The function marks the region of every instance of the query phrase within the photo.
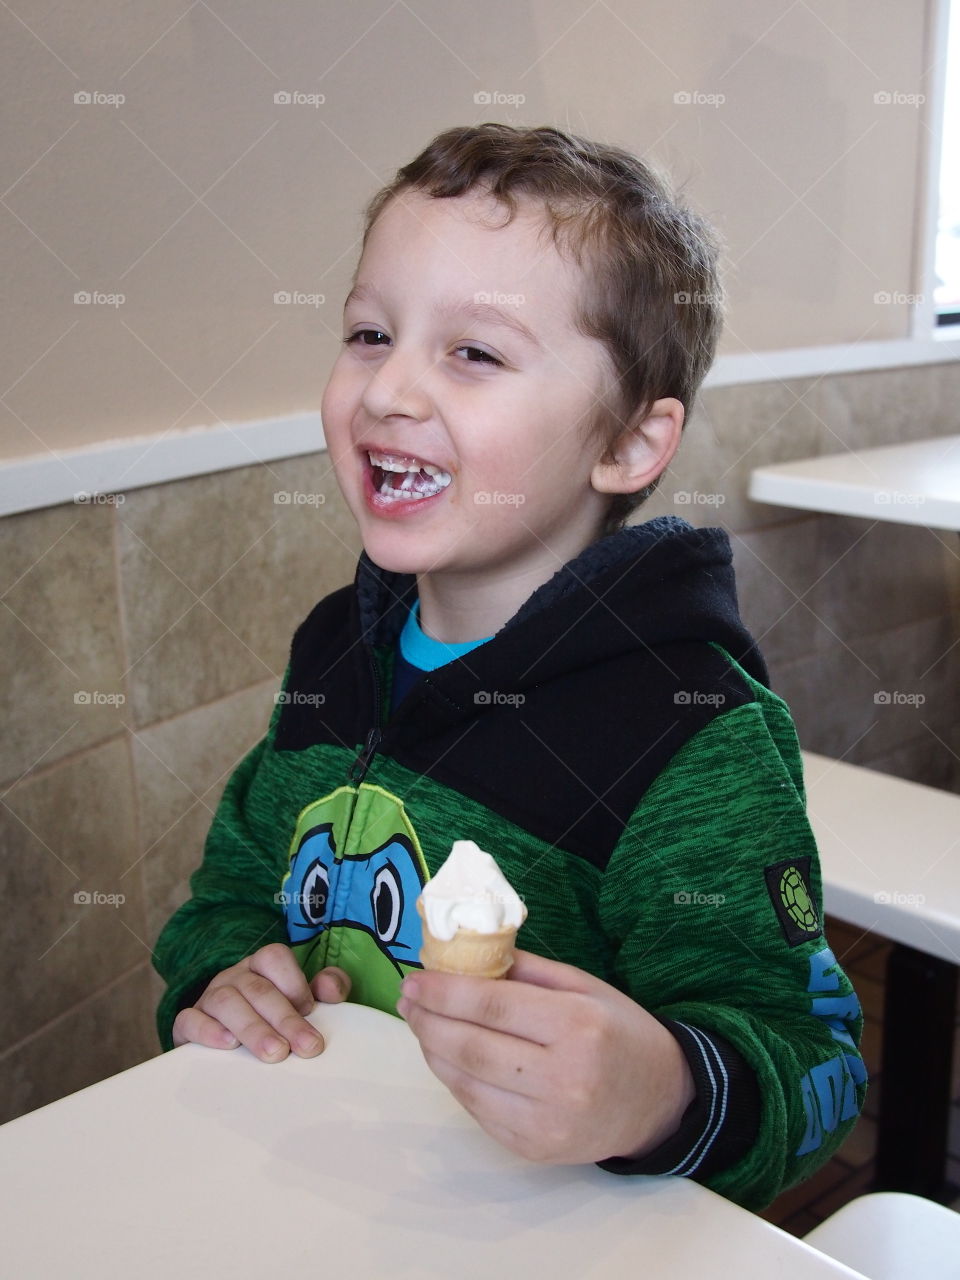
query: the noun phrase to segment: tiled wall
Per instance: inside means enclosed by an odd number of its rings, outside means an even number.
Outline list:
[[[352,579],[359,540],[322,454],[129,492],[121,504],[68,505],[0,521],[4,722],[0,743],[0,883],[7,914],[0,944],[0,1121],[10,1118],[156,1054],[154,1007],[160,991],[148,959],[159,928],[181,900],[226,776],[265,728],[293,629],[319,597]],[[849,447],[960,431],[960,366],[943,366],[717,389],[704,394],[679,457],[643,517],[674,509],[697,524],[723,523],[733,534],[743,614],[767,653],[774,685],[791,703],[804,746],[936,785],[957,786],[960,541],[919,528],[804,514],[751,503],[745,495],[753,466]],[[876,703],[879,691],[924,694],[923,705]]]

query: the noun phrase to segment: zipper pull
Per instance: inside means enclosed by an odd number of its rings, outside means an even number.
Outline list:
[[[380,728],[372,728],[367,733],[364,745],[352,765],[347,778],[351,783],[358,784],[362,782],[366,774],[373,756],[378,748],[382,736]]]

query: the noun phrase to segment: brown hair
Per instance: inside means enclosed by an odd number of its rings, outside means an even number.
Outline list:
[[[610,448],[631,416],[663,397],[677,397],[688,411],[713,359],[722,322],[722,294],[717,272],[718,242],[707,224],[676,200],[666,180],[630,152],[562,132],[554,127],[520,128],[497,122],[442,131],[373,198],[366,207],[363,243],[390,199],[412,188],[437,198],[456,197],[482,187],[508,207],[508,223],[517,211],[518,195],[543,201],[557,248],[566,246],[584,271],[586,283],[576,324],[582,333],[605,344],[617,379],[613,404],[604,404],[591,427]],[[613,495],[602,532],[615,532],[656,487],[656,481],[638,493]]]

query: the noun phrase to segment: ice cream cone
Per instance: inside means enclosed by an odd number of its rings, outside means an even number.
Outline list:
[[[429,932],[421,900],[417,898],[416,906],[423,922],[421,962],[425,969],[457,974],[497,978],[505,977],[513,962],[517,927],[505,926],[492,933],[484,933],[461,926],[450,940],[439,939]]]

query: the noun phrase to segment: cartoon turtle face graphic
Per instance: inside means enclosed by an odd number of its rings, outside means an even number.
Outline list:
[[[344,787],[309,806],[300,814],[291,847],[290,866],[277,900],[283,905],[291,946],[308,980],[327,965],[338,965],[352,977],[351,1000],[394,1013],[403,974],[418,966],[422,927],[414,905],[428,874],[420,844],[399,799],[380,788],[361,784],[360,788]]]
[[[790,918],[799,929],[812,932],[818,928],[817,916],[803,877],[796,866],[788,866],[783,872],[780,879],[779,890],[782,903]]]

